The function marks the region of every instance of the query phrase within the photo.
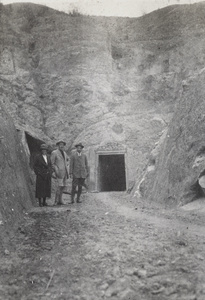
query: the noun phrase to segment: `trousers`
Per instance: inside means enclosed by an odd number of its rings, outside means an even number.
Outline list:
[[[76,187],[78,187],[77,198],[77,200],[79,200],[82,192],[82,186],[83,186],[85,182],[85,178],[75,178],[74,176],[72,183],[71,199],[74,200],[75,193],[76,191]]]

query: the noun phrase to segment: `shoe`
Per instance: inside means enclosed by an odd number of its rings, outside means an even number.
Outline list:
[[[43,203],[42,207],[43,206],[48,206],[48,204],[47,203]]]
[[[59,202],[58,205],[65,205],[65,203],[61,202]]]
[[[63,191],[63,194],[67,194],[71,195],[71,192],[67,191]]]
[[[83,202],[79,199],[78,198],[76,202],[78,203],[82,203]]]

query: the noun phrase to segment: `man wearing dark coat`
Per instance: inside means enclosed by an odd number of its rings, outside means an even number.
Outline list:
[[[47,206],[46,200],[47,196],[49,199],[51,196],[51,183],[52,167],[50,157],[47,153],[47,145],[45,144],[40,145],[41,153],[35,158],[33,167],[36,175],[36,193],[35,195],[37,199],[38,197],[39,202],[39,206]]]
[[[82,186],[84,185],[85,181],[85,180],[89,175],[89,171],[87,157],[83,152],[82,154],[82,149],[85,147],[81,144],[83,143],[80,143],[76,145],[75,146],[77,150],[71,157],[70,164],[70,168],[69,173],[71,178],[73,178],[72,184],[71,199],[71,203],[74,203],[74,199],[76,190],[77,185],[78,186],[77,197],[77,202],[79,203],[80,201],[81,203],[80,198],[82,191]]]

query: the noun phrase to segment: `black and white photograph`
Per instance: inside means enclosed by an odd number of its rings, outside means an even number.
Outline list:
[[[205,300],[205,1],[183,0],[0,0],[0,300]]]

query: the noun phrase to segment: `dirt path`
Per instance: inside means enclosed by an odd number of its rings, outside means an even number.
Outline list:
[[[27,216],[25,224],[20,227],[15,238],[16,246],[15,251],[5,253],[4,257],[1,257],[0,290],[0,299],[5,300],[15,299],[28,300],[40,299],[45,300],[55,299],[84,300],[110,299],[117,300],[169,299],[192,300],[205,300],[205,244],[204,215],[196,213],[177,210],[173,211],[160,210],[156,207],[145,207],[143,203],[133,203],[128,196],[118,193],[105,193],[103,194],[85,194],[83,203],[60,207],[36,208]],[[69,198],[65,196],[67,203]]]

